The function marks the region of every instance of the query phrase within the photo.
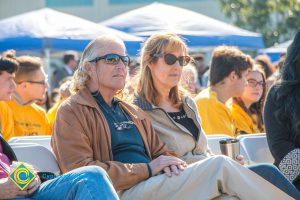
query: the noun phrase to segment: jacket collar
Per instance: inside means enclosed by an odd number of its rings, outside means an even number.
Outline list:
[[[97,102],[96,101],[92,95],[88,88],[84,88],[80,90],[79,90],[76,95],[73,96],[74,99],[76,103],[86,106],[88,106],[94,108],[98,108]]]
[[[64,65],[63,69],[65,70],[68,76],[72,76],[73,74],[73,70],[71,69],[66,65]]]
[[[146,111],[149,111],[159,108],[159,107],[152,104],[139,95],[140,94],[135,93],[134,95],[133,104],[137,105],[138,106],[142,109]],[[189,101],[192,99],[188,96],[183,96],[183,101],[187,103],[189,106]]]
[[[97,101],[103,105],[107,105],[107,104],[103,97],[101,93],[97,91],[97,92],[90,93],[92,94],[92,95],[96,100]],[[122,100],[117,99],[119,98],[114,97],[112,100],[111,104],[113,107],[117,106],[117,104]]]
[[[138,106],[143,110],[148,111],[154,110],[155,108],[159,108],[158,107],[152,104],[147,101],[142,97],[139,94],[135,93],[134,95],[133,104],[137,105]]]

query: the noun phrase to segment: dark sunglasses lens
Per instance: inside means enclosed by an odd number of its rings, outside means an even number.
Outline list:
[[[166,64],[171,65],[172,65],[177,61],[177,57],[175,55],[171,54],[166,54],[164,58],[164,59],[166,63]]]
[[[186,66],[190,61],[190,57],[188,56],[182,56],[178,58],[180,66]]]
[[[122,62],[123,62],[125,66],[129,66],[130,60],[131,59],[127,56],[121,56]]]
[[[106,55],[105,62],[107,64],[115,64],[113,65],[118,64],[119,60],[120,60],[120,56],[118,55],[112,54],[108,54],[110,55]]]

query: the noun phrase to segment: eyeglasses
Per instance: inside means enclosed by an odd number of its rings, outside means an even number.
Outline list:
[[[253,88],[254,88],[258,85],[262,87],[263,87],[267,84],[264,83],[264,81],[259,81],[259,82],[254,79],[248,79],[247,82],[248,86],[249,86]]]
[[[172,65],[178,60],[179,63],[182,67],[187,65],[190,61],[192,59],[188,56],[181,56],[177,57],[173,54],[154,54],[151,56],[158,58],[159,58],[163,56],[164,58],[165,63],[169,65]]]
[[[127,56],[123,56],[116,54],[107,54],[105,55],[100,57],[96,57],[96,58],[88,62],[96,62],[96,63],[100,60],[104,59],[104,61],[106,64],[117,65],[121,59],[122,61],[125,66],[129,66],[130,62],[130,58]]]

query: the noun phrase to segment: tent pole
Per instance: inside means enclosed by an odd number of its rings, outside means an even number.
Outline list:
[[[44,51],[44,57],[45,55],[44,60],[44,67],[45,71],[49,78],[49,82],[51,79],[50,75],[51,76],[50,61],[50,48],[45,48]]]

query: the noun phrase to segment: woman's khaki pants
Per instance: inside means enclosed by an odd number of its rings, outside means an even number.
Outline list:
[[[219,197],[222,199],[231,199],[254,200],[286,200],[293,199],[276,187],[253,172],[234,161],[224,156],[215,156],[210,158],[200,161],[190,165],[177,176],[168,177],[164,174],[152,177],[121,193],[119,197],[123,200],[207,200]]]

